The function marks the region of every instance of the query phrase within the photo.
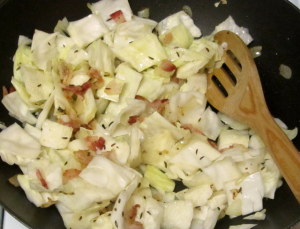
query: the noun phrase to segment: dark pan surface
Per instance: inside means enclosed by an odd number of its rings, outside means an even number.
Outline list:
[[[193,11],[193,18],[204,34],[208,34],[213,31],[214,26],[224,20],[228,15],[232,15],[238,24],[249,28],[255,40],[250,46],[263,45],[263,55],[255,60],[261,77],[266,99],[272,114],[280,118],[291,128],[295,126],[300,127],[300,18],[300,11],[286,1],[282,0],[228,0],[228,5],[221,5],[216,9],[213,4],[215,0],[130,0],[134,13],[144,7],[150,7],[151,18],[159,20],[181,9],[183,5],[189,5]],[[0,79],[1,85],[9,85],[12,72],[12,60],[17,44],[17,40],[19,33],[31,37],[35,28],[45,31],[51,32],[57,21],[65,16],[70,20],[76,20],[90,13],[86,6],[87,1],[81,0],[6,0],[0,2]],[[61,218],[54,207],[43,209],[37,208],[27,200],[22,190],[15,188],[7,182],[8,178],[20,172],[17,167],[12,167],[0,162],[0,203],[11,213],[26,224],[35,229],[57,229],[64,228]],[[296,201],[288,187],[285,183],[276,193],[276,200],[266,200],[264,204],[267,210],[267,217],[265,221],[261,222],[254,228],[273,229],[280,229],[287,228],[300,220],[300,206]],[[283,63],[291,67],[293,71],[293,76],[289,81],[278,75],[278,67]],[[241,224],[240,218],[230,221],[226,218],[218,223],[217,228],[221,229],[226,228],[231,224]],[[9,117],[1,103],[0,108],[0,120],[8,124],[14,121]],[[295,140],[296,147],[300,150],[300,135]]]

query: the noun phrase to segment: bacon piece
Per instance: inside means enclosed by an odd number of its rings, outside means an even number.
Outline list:
[[[92,87],[92,83],[88,81],[89,82],[87,82],[80,86],[69,85],[63,88],[63,90],[71,92],[74,94],[78,95],[83,96],[88,89]]]
[[[70,180],[76,177],[80,174],[81,170],[75,169],[68,169],[64,171],[63,174],[63,184],[65,184]]]
[[[133,124],[137,122],[138,121],[139,121],[140,116],[138,115],[132,115],[134,116],[130,116],[128,120],[128,124],[132,125]]]
[[[100,73],[97,69],[92,68],[92,69],[89,70],[88,74],[91,78],[92,82],[92,88],[95,90],[99,89],[103,86],[104,82],[103,78]]]
[[[135,219],[137,215],[137,209],[141,206],[138,204],[134,204],[129,211],[125,213],[125,229],[143,229],[143,225],[139,222],[135,220]]]
[[[191,124],[183,124],[180,126],[184,129],[190,130],[192,133],[195,133],[205,136],[205,135],[199,128],[195,127]]]
[[[164,111],[165,107],[167,104],[169,100],[167,99],[157,99],[152,102],[150,104],[151,107],[158,112],[161,113]]]
[[[3,97],[9,94],[8,89],[4,86],[2,86],[2,93]]]
[[[48,185],[41,172],[39,169],[36,169],[36,175],[39,180],[44,188],[48,189]]]
[[[213,141],[212,140],[208,140],[208,143],[214,148],[218,150],[217,144]]]
[[[99,138],[95,136],[89,136],[85,138],[86,141],[90,150],[95,151],[98,149],[100,150],[105,149],[105,139],[103,137],[99,137]]]
[[[169,60],[165,59],[164,61],[163,59],[159,65],[159,69],[160,68],[164,71],[168,72],[172,72],[172,71],[176,70],[176,66]]]
[[[116,11],[109,16],[118,24],[125,22],[126,22],[125,16],[124,15],[122,11],[121,10],[117,10],[119,11]]]
[[[169,33],[164,34],[162,39],[162,43],[165,45],[167,45],[171,43],[173,39],[173,35],[170,31]]]
[[[85,168],[90,162],[93,159],[94,155],[94,154],[86,150],[78,150],[80,151],[76,151],[75,150],[74,155],[77,161],[81,164],[82,168]]]

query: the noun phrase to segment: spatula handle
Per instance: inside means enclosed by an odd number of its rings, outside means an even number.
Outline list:
[[[260,122],[255,122],[261,126],[254,128],[262,138],[268,150],[278,167],[281,173],[288,184],[291,190],[300,204],[300,154],[296,148],[286,135],[276,123],[271,115],[267,115],[261,119]]]

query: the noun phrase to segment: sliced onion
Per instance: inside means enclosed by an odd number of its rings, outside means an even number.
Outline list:
[[[292,76],[292,71],[290,67],[284,64],[281,64],[279,67],[279,74],[285,78],[286,79],[290,79]]]

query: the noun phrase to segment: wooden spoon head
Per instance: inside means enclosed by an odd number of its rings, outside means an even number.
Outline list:
[[[231,116],[236,116],[239,105],[246,91],[250,81],[256,81],[260,89],[261,87],[260,82],[255,63],[248,48],[242,40],[235,34],[229,31],[219,31],[214,37],[216,41],[226,47],[223,54],[224,63],[220,68],[216,68],[208,77],[208,82],[207,97],[210,104],[220,111]],[[264,101],[264,98],[261,92],[260,95]]]

